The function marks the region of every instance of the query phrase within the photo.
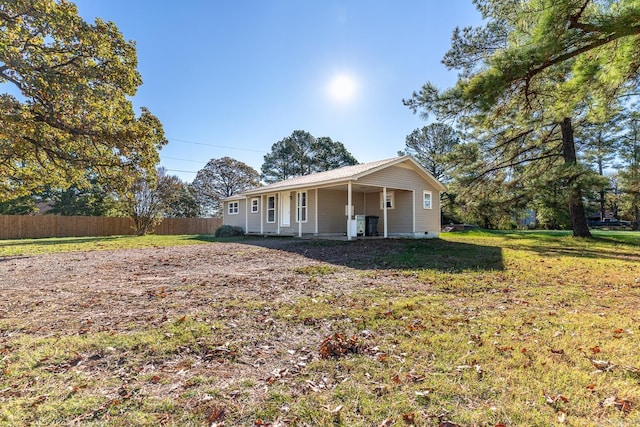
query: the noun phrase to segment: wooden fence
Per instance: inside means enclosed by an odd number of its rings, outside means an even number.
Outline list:
[[[24,216],[0,215],[0,239],[38,238],[55,237],[71,237],[127,235],[135,235],[132,218],[112,217],[66,216],[45,215]],[[222,220],[218,218],[166,218],[154,229],[154,234],[171,235],[188,234],[192,235],[199,234],[213,234],[218,227],[222,225]]]

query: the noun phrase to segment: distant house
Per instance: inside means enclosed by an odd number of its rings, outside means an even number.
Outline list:
[[[438,237],[440,229],[440,193],[445,190],[444,186],[410,156],[402,156],[288,179],[232,196],[223,200],[223,221],[225,225],[241,226],[247,233],[282,235],[328,235],[343,235],[350,239],[363,235],[379,235],[385,237],[402,236],[420,238]]]

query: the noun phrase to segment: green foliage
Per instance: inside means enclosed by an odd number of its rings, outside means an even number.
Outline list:
[[[215,232],[215,238],[226,237],[235,237],[244,236],[244,230],[242,227],[226,225],[219,227]]]
[[[242,162],[229,157],[224,157],[219,159],[211,159],[197,174],[192,184],[195,195],[200,204],[202,211],[214,216],[222,217],[222,199],[253,188],[259,185],[259,173],[246,164]]]
[[[140,178],[133,184],[131,188],[121,200],[121,208],[124,213],[133,219],[136,233],[141,236],[153,231],[154,227],[161,222],[162,218],[174,207],[180,203],[180,199],[183,195],[184,183],[176,176],[166,174],[166,169],[159,168],[156,174]]]
[[[65,189],[55,188],[48,188],[38,196],[51,204],[51,209],[46,213],[68,216],[106,216],[114,213],[116,206],[116,201],[112,190],[110,190],[109,185],[100,182],[96,175],[86,177],[86,186],[73,185]]]
[[[413,131],[406,137],[405,145],[406,153],[410,154],[434,176],[435,178],[444,183],[449,182],[452,165],[451,157],[453,152],[459,143],[459,138],[456,131],[450,126],[442,123],[433,123],[429,125]]]
[[[0,202],[0,215],[26,215],[34,213],[38,211],[34,197],[30,196],[24,196]]]
[[[20,95],[0,94],[0,201],[41,191],[46,187],[65,189],[73,185],[81,188],[87,184],[87,169],[91,170],[101,181],[121,190],[128,188],[131,182],[142,173],[153,174],[159,160],[158,151],[166,142],[160,122],[145,107],[137,117],[130,100],[142,82],[138,72],[134,43],[125,40],[115,24],[98,19],[91,25],[79,16],[75,4],[65,1],[38,0],[4,2],[0,11],[0,83],[13,85]]]
[[[476,4],[485,19],[484,27],[456,29],[451,46],[443,61],[449,68],[460,70],[460,78],[455,86],[442,92],[429,82],[405,104],[425,115],[433,112],[439,120],[454,119],[467,133],[464,138],[480,143],[485,164],[480,176],[505,168],[510,180],[525,180],[557,169],[564,164],[562,188],[565,192],[574,234],[580,236],[589,236],[582,200],[585,191],[584,168],[576,167],[578,158],[574,141],[574,124],[586,119],[593,123],[604,123],[616,107],[616,102],[636,88],[638,82],[637,57],[640,47],[639,4],[634,1],[612,2],[593,0],[567,0],[559,1],[533,0],[506,3],[496,0],[477,0]]]
[[[342,143],[335,141],[328,137],[316,138],[306,131],[296,130],[291,135],[273,144],[271,152],[264,156],[264,162],[261,169],[263,179],[268,183],[284,180],[292,177],[321,172],[345,166],[358,164],[357,160],[348,152]]]
[[[623,163],[623,168],[620,170],[619,177],[620,190],[624,193],[621,199],[621,208],[623,216],[627,219],[633,221],[633,226],[634,230],[640,229],[640,113],[634,112],[629,116],[627,121],[628,125],[627,131],[623,136],[621,140],[622,147],[620,153],[620,157]]]

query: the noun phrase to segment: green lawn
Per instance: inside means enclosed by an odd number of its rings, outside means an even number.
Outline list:
[[[443,234],[438,241],[405,241],[400,250],[373,255],[365,264],[331,261],[288,269],[291,279],[320,284],[331,281],[341,284],[340,290],[321,296],[298,295],[292,298],[232,299],[198,313],[163,324],[160,328],[141,329],[133,326],[126,334],[91,333],[75,336],[41,337],[21,331],[19,323],[0,319],[0,425],[27,423],[37,425],[66,424],[78,419],[93,425],[274,425],[365,426],[387,425],[450,426],[633,426],[640,422],[640,232],[594,232],[595,239],[576,239],[563,232],[473,232]],[[206,341],[228,346],[221,351],[225,369],[242,368],[239,358],[251,338],[238,338],[230,344],[217,335],[223,331],[257,339],[268,333],[308,333],[310,340],[292,349],[304,357],[294,371],[279,371],[265,377],[237,377],[232,390],[215,384],[206,374],[192,378],[179,399],[135,393],[137,383],[162,383],[166,378],[145,373],[149,364],[191,354]],[[55,252],[199,244],[227,244],[205,237],[181,236],[150,236],[143,238],[133,237],[0,241],[0,254],[11,256]],[[105,348],[124,349],[129,358],[126,379],[114,375],[113,384],[127,380],[118,401],[101,399],[99,391],[106,385],[73,368],[75,354],[89,355]],[[349,247],[343,242],[302,242],[300,252]],[[239,333],[241,313],[249,313],[256,330]],[[209,320],[214,312],[239,315],[212,325]],[[42,422],[27,415],[38,409]],[[314,338],[323,330],[324,341]]]

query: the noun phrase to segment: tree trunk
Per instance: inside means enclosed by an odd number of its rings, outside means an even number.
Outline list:
[[[569,208],[573,232],[573,237],[591,237],[586,218],[583,202],[582,191],[579,185],[571,185],[574,178],[571,177],[569,189]],[[577,161],[571,118],[565,118],[561,123],[562,138],[563,156],[566,165],[575,165]]]

